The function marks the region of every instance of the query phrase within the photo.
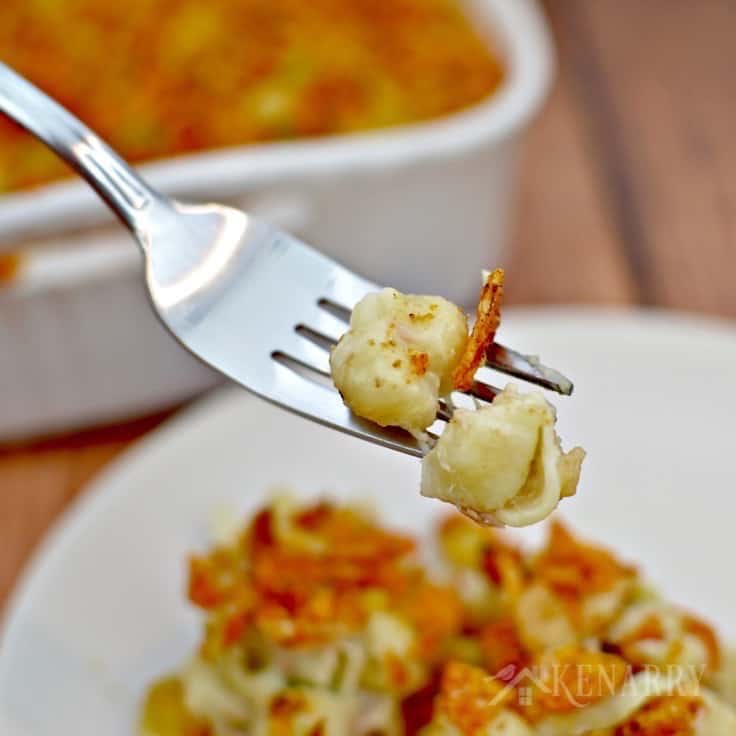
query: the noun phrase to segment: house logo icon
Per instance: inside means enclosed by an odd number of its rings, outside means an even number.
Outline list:
[[[497,693],[491,702],[492,705],[498,705],[511,699],[515,693],[518,705],[523,707],[532,705],[535,690],[547,693],[551,693],[555,690],[540,677],[534,669],[528,667],[520,668],[516,665],[511,664],[504,667],[495,674],[495,678],[505,683],[505,687]]]

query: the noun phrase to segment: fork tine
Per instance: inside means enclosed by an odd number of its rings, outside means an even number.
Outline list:
[[[329,352],[315,344],[303,335],[295,331],[290,340],[283,340],[279,346],[281,351],[290,358],[295,360],[314,371],[326,377],[331,377],[331,372],[329,362]]]
[[[426,451],[417,440],[402,430],[391,428],[383,428],[378,425],[355,416],[344,403],[338,392],[331,388],[311,382],[284,364],[273,361],[272,366],[276,379],[275,384],[276,388],[264,397],[291,410],[304,417],[347,433],[362,439],[399,451],[417,458],[422,458]]]
[[[530,358],[508,348],[494,345],[489,351],[488,366],[505,373],[566,395],[572,394],[573,384],[559,372],[540,364],[532,363]],[[324,312],[310,318],[310,325],[298,325],[297,330],[307,335],[311,340],[321,343],[327,350],[335,344],[347,327],[341,321]],[[476,380],[468,393],[484,401],[491,402],[502,389],[480,381]],[[448,417],[437,414],[440,419],[449,420],[451,411]],[[319,324],[319,328],[312,327]]]
[[[305,326],[329,339],[335,344],[348,329],[348,324],[322,307],[317,307],[309,315],[304,315],[305,319]]]
[[[568,379],[558,372],[539,363],[532,363],[530,358],[508,348],[494,345],[489,351],[488,366],[505,373],[566,395],[572,393],[573,385]],[[325,313],[311,317],[310,323],[319,325],[320,330],[308,325],[299,324],[296,330],[312,341],[320,343],[327,351],[335,344],[346,328],[345,324]],[[502,389],[476,379],[467,393],[483,401],[490,402],[500,393]],[[438,418],[447,421],[451,420],[452,412],[449,407],[444,407],[438,414]],[[320,361],[320,371],[329,376],[329,358],[324,369],[324,361]],[[293,356],[303,362],[302,358]],[[340,335],[335,336],[340,331]]]
[[[352,311],[351,309],[330,299],[322,297],[318,302],[319,307],[331,314],[346,324],[350,322]]]
[[[320,338],[327,344],[327,338],[304,326],[300,326],[296,331],[302,339],[289,343],[288,347],[280,351],[285,357],[320,375],[331,379],[328,348],[323,349],[313,341],[315,337]],[[437,419],[448,422],[452,419],[453,409],[447,402],[441,400],[437,413]],[[484,384],[479,384],[478,397],[489,401],[493,399],[485,397],[495,395],[499,390]]]
[[[487,366],[503,373],[556,392],[563,395],[572,395],[574,387],[573,382],[557,370],[544,365],[534,356],[526,355],[507,347],[494,342],[488,349],[486,356]],[[335,343],[348,327],[345,323],[350,319],[351,309],[342,303],[329,299],[322,299],[316,320],[320,325],[315,331]],[[486,401],[493,400],[485,398],[489,393],[488,388],[492,389],[493,395],[501,391],[483,384],[478,395],[471,389],[470,393]],[[333,312],[341,316],[333,316]]]
[[[287,348],[274,352],[274,360],[300,374],[318,382],[320,386],[328,386],[334,390],[329,365],[329,353],[307,339],[291,343]],[[440,421],[448,422],[452,419],[453,409],[446,401],[440,400],[436,417]],[[326,383],[320,381],[317,376],[309,376],[310,371],[330,380]],[[483,386],[491,391],[498,390]],[[291,362],[295,366],[289,366]]]
[[[476,398],[486,402],[492,402],[495,398],[502,390],[496,387],[481,381],[474,380],[470,390],[468,393]]]
[[[447,422],[451,421],[453,414],[453,410],[451,406],[444,400],[440,400],[438,409],[436,417],[440,420]]]
[[[536,357],[525,355],[499,344],[494,343],[489,348],[486,355],[488,367],[559,393],[565,395],[572,394],[574,386],[570,380],[559,372],[540,363]]]

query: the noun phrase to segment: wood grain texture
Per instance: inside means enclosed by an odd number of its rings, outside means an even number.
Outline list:
[[[42,441],[0,449],[0,610],[23,565],[52,523],[98,472],[137,439],[161,424],[173,412],[169,411],[120,425]]]
[[[736,71],[736,3],[731,0],[548,0],[546,5],[561,54],[558,81],[544,112],[530,131],[526,147],[514,244],[507,263],[509,303],[577,303],[658,305],[736,317]],[[0,608],[22,565],[53,520],[75,498],[90,479],[137,438],[156,427],[168,415],[159,415],[121,426],[0,451]]]
[[[736,67],[736,4],[728,0],[708,0],[694,4],[685,0],[625,0],[613,3],[602,0],[575,0],[579,35],[586,38],[601,74],[600,83],[610,110],[609,128],[616,131],[614,150],[627,192],[629,216],[634,222],[636,242],[629,244],[641,260],[647,303],[736,317],[736,93],[733,86]]]
[[[565,303],[630,303],[638,300],[637,285],[625,252],[622,248],[614,213],[610,205],[605,169],[601,164],[597,139],[590,123],[590,104],[579,81],[577,69],[588,62],[569,26],[568,3],[550,3],[550,17],[560,56],[558,78],[546,107],[531,129],[527,138],[513,246],[507,274],[507,304]]]
[[[628,302],[736,317],[736,118],[736,95],[732,89],[736,60],[736,4],[728,0],[693,3],[686,0],[549,0],[546,4],[561,54],[560,77],[549,106],[530,134],[517,233],[518,248],[510,265],[510,296],[516,302]]]

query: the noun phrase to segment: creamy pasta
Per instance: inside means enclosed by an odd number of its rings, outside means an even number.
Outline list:
[[[190,560],[189,598],[206,616],[201,644],[179,671],[151,687],[143,707],[140,732],[149,736],[735,736],[736,714],[733,703],[736,673],[715,632],[704,620],[662,599],[645,584],[637,570],[602,547],[580,540],[558,522],[551,525],[547,542],[538,552],[518,547],[501,531],[477,525],[457,513],[441,522],[436,535],[437,568],[422,568],[411,538],[382,528],[368,513],[323,502],[302,506],[283,496],[255,515],[240,533]]]
[[[581,448],[575,448],[567,454],[562,452],[559,438],[554,430],[555,412],[540,393],[523,394],[510,386],[488,406],[475,410],[457,409],[435,446],[423,460],[421,494],[453,503],[464,513],[481,522],[522,526],[541,521],[555,509],[561,499],[575,494],[584,453]]]
[[[344,401],[356,414],[384,426],[398,426],[427,441],[426,429],[435,422],[441,396],[452,406],[451,391],[472,388],[474,374],[483,363],[498,326],[503,288],[503,270],[487,274],[470,336],[466,317],[458,308],[440,297],[407,295],[390,288],[365,297],[353,310],[350,327],[330,355],[332,378]],[[433,449],[424,457],[421,487],[422,495],[447,501],[478,522],[495,525],[524,526],[543,520],[555,509],[561,499],[576,493],[584,451],[578,447],[565,454],[555,431],[556,413],[539,392],[523,394],[511,385],[488,405],[471,410],[458,408]]]
[[[463,353],[468,334],[467,318],[458,307],[439,297],[407,295],[392,289],[366,296],[353,310],[349,329],[332,352],[330,362],[334,382],[346,402],[354,412],[383,426],[397,426],[419,435],[435,421],[439,397],[452,389],[452,374]]]

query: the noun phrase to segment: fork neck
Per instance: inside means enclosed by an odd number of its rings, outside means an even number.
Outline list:
[[[165,197],[148,186],[132,168],[110,147],[67,110],[6,65],[0,62],[0,111],[34,135],[64,160],[86,180],[125,225],[136,234],[140,233],[148,211],[155,203],[162,204],[168,201]]]

